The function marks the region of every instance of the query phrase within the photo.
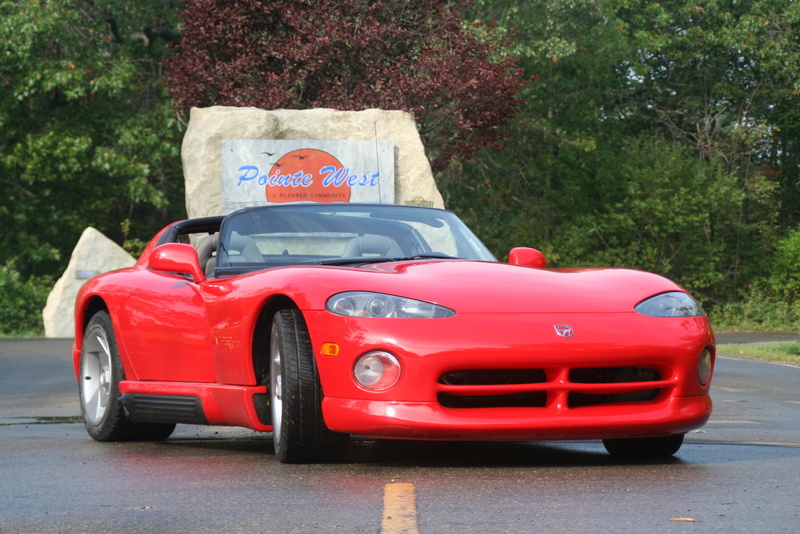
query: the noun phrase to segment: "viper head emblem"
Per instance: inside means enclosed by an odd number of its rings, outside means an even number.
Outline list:
[[[562,337],[568,338],[574,336],[574,331],[571,325],[559,324],[555,324],[554,328],[557,334]]]

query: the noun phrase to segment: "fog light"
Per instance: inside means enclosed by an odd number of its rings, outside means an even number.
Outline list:
[[[712,372],[712,357],[711,352],[705,348],[700,357],[698,365],[698,378],[701,385],[705,386],[709,383]]]
[[[364,388],[377,391],[384,390],[390,388],[396,384],[400,378],[401,370],[398,360],[392,355],[387,352],[381,351],[374,351],[363,355],[356,361],[353,372],[355,380]]]

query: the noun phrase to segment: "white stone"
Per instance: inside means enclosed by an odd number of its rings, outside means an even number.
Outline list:
[[[94,228],[88,227],[82,234],[74,249],[66,269],[54,286],[48,297],[46,305],[42,312],[45,334],[49,338],[74,338],[74,305],[77,294],[82,285],[91,277],[110,271],[132,266],[136,260],[116,243]]]
[[[444,207],[443,199],[437,188],[413,117],[407,112],[372,109],[363,111],[340,111],[328,109],[293,110],[264,110],[256,108],[218,107],[193,108],[182,146],[182,156],[186,193],[186,206],[189,219],[222,214],[221,143],[223,139],[310,140],[389,140],[395,143],[395,202],[400,205],[421,200],[439,208]]]

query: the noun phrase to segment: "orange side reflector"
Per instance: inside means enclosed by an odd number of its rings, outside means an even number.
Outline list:
[[[321,349],[322,354],[326,356],[338,356],[340,351],[338,344],[334,343],[323,343]]]

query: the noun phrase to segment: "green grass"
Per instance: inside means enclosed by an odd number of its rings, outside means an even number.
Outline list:
[[[771,361],[788,363],[796,365],[800,365],[800,342],[792,342],[788,343],[759,343],[737,344],[723,344],[717,345],[717,354],[722,355],[743,357],[747,358]]]

